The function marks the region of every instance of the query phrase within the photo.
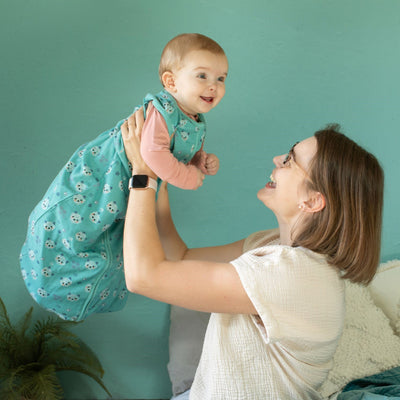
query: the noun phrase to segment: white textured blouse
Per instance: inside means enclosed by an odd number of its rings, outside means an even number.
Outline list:
[[[327,377],[342,330],[345,310],[343,282],[338,271],[326,262],[325,257],[304,248],[279,245],[276,239],[276,231],[262,231],[249,236],[245,243],[244,254],[232,262],[250,299],[258,312],[258,316],[242,314],[227,314],[215,313],[211,315],[204,342],[203,350],[190,395],[190,400],[268,400],[321,399],[318,389]]]

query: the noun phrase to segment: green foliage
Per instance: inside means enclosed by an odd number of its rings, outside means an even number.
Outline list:
[[[104,373],[100,362],[92,350],[74,334],[67,329],[78,322],[65,321],[52,316],[45,320],[38,320],[32,325],[32,306],[19,322],[14,325],[11,322],[4,304],[0,297],[0,400],[18,400],[22,398],[34,400],[62,400],[63,391],[56,373],[62,371],[73,371],[85,374],[95,380],[107,393],[111,398],[111,395],[101,380]]]

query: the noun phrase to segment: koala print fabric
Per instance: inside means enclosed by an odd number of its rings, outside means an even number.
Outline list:
[[[65,320],[82,320],[92,313],[115,311],[122,309],[126,303],[127,295],[123,265],[123,232],[127,201],[129,193],[128,182],[131,175],[131,168],[125,154],[120,128],[124,121],[120,121],[114,128],[103,133],[92,141],[81,146],[72,156],[51,184],[44,197],[34,209],[29,217],[27,237],[20,254],[20,263],[23,278],[30,294],[39,305],[57,314]],[[144,101],[145,109],[150,100],[166,120],[171,140],[171,151],[178,160],[187,163],[201,147],[205,136],[205,123],[202,115],[199,122],[194,121],[181,112],[173,98],[167,92],[163,91],[156,95],[147,95]]]

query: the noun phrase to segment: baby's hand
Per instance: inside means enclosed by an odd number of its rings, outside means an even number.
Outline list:
[[[219,161],[218,157],[214,154],[207,154],[206,163],[205,161],[205,166],[208,175],[214,175],[218,172],[219,168]]]

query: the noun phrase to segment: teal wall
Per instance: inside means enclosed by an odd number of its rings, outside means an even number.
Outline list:
[[[400,94],[400,2],[396,0],[212,0],[131,1],[125,0],[0,0],[0,41],[1,185],[2,191],[0,211],[2,227],[0,293],[13,316],[19,316],[33,303],[23,284],[18,265],[18,254],[24,239],[28,215],[56,174],[76,148],[127,115],[146,93],[159,89],[157,70],[161,50],[168,39],[181,32],[201,32],[214,38],[225,48],[230,64],[226,96],[220,105],[208,115],[209,129],[206,149],[220,156],[221,168],[217,176],[207,178],[203,187],[196,192],[173,190],[171,195],[176,224],[189,245],[218,244],[241,238],[253,231],[275,226],[273,215],[256,200],[256,191],[264,185],[273,167],[271,158],[286,151],[293,142],[306,137],[329,122],[339,122],[347,134],[378,156],[385,170],[386,178],[382,261],[400,256],[399,202]],[[167,398],[171,391],[165,366],[168,359],[167,334],[169,319],[167,306],[131,294],[127,307],[120,313],[92,316],[75,331],[94,348],[106,369],[105,382],[116,398]],[[86,377],[69,374],[63,376],[67,399],[106,398],[101,390]],[[45,312],[35,307],[35,315],[42,316]]]

